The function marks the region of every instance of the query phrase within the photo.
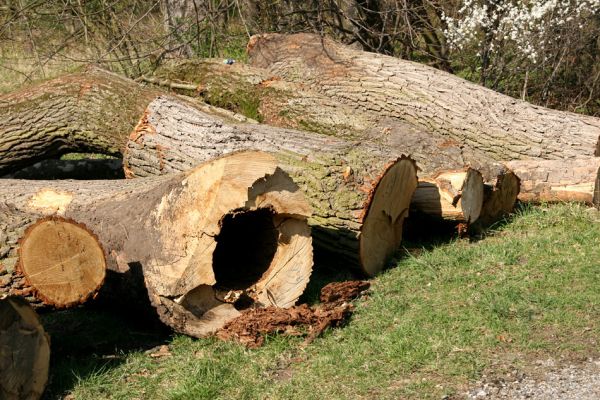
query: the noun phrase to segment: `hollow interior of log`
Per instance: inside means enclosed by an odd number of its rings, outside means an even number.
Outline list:
[[[273,222],[274,212],[270,209],[262,208],[257,210],[243,211],[226,214],[221,222],[221,230],[216,239],[217,245],[213,257],[213,268],[216,280],[215,288],[223,290],[243,290],[258,282],[271,265],[278,246],[278,231]]]
[[[96,292],[104,281],[106,270],[106,263],[103,250],[96,237],[84,226],[73,221],[57,217],[51,217],[38,221],[27,230],[20,243],[18,268],[28,282],[36,292],[38,297],[46,303],[59,307],[65,307],[82,303]]]

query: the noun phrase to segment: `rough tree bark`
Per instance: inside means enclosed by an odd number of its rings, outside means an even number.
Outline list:
[[[152,77],[141,77],[142,81],[173,89],[182,94],[199,93],[203,100],[217,107],[223,107],[239,113],[252,103],[262,122],[270,125],[303,130],[346,139],[374,142],[392,148],[399,154],[410,154],[425,175],[434,175],[442,170],[459,169],[469,165],[476,169],[494,160],[483,153],[469,148],[454,140],[428,132],[414,125],[388,117],[380,113],[358,109],[355,104],[347,104],[335,98],[318,93],[300,82],[289,82],[275,76],[265,69],[238,63],[227,65],[215,60],[186,60],[168,62],[155,71]]]
[[[155,175],[184,170],[197,163],[236,150],[252,148],[275,153],[280,165],[304,191],[312,207],[313,214],[309,221],[312,226],[315,245],[341,256],[340,260],[360,268],[370,276],[378,272],[385,266],[386,260],[397,248],[401,240],[402,222],[407,215],[411,197],[417,185],[416,167],[413,161],[383,147],[339,140],[335,138],[298,131],[282,129],[264,125],[231,124],[197,109],[190,104],[168,96],[161,96],[151,103],[131,136],[124,159],[126,172],[130,177]]]
[[[412,124],[389,117],[379,112],[358,107],[312,90],[300,81],[296,82],[285,81],[265,69],[239,63],[230,66],[214,60],[187,60],[167,62],[154,72],[154,76],[141,78],[146,82],[173,88],[188,88],[180,93],[198,92],[205,101],[243,113],[244,105],[254,101],[262,121],[271,125],[304,130],[326,135],[372,143],[390,148],[400,154],[407,154],[416,161],[423,176],[433,177],[447,170],[457,170],[468,166],[482,171],[486,189],[484,219],[490,223],[512,209],[518,188],[518,182],[514,174],[499,168],[494,158],[482,151],[471,148],[455,140],[429,132]],[[498,180],[498,173],[508,173],[508,177]],[[431,185],[424,184],[416,191],[422,191]],[[437,210],[448,207],[441,204],[433,207]],[[423,178],[431,184],[433,178]]]
[[[41,218],[39,213],[22,212],[6,205],[0,205],[0,295],[14,295],[23,296],[35,307],[65,308],[83,303],[96,294],[104,282],[106,271],[106,262],[103,250],[96,237],[87,227],[74,221],[55,216],[51,217]],[[35,201],[50,201],[42,197],[46,194],[42,193]]]
[[[600,119],[547,109],[505,96],[442,71],[420,64],[386,56],[354,50],[329,39],[310,34],[281,35],[277,34],[254,35],[248,46],[250,60],[252,65],[266,68],[287,80],[305,83],[326,95],[359,108],[411,123],[429,132],[447,136],[474,149],[478,149],[498,161],[533,158],[556,159],[599,155]]]
[[[309,228],[306,220],[310,213],[309,207],[298,187],[278,166],[274,158],[266,153],[250,151],[232,154],[206,163],[183,173],[147,179],[111,181],[30,181],[8,180],[0,188],[0,202],[18,211],[61,215],[83,222],[96,233],[107,254],[108,270],[122,285],[105,285],[99,295],[105,294],[107,287],[119,290],[118,298],[125,304],[148,296],[163,322],[181,332],[194,336],[201,336],[212,332],[240,314],[238,310],[251,304],[287,307],[293,305],[306,286],[312,269],[312,248]]]
[[[0,174],[11,172],[42,159],[70,152],[95,152],[107,154],[118,155],[124,146],[128,135],[146,106],[161,91],[150,88],[146,88],[124,77],[95,67],[88,67],[85,72],[66,75],[41,84],[28,87],[15,92],[0,96]]]
[[[519,201],[532,203],[574,201],[599,206],[600,200],[600,158],[586,158],[586,159],[552,160],[533,160],[513,161],[505,163],[521,180],[521,190],[518,197]]]
[[[0,398],[6,400],[37,400],[42,396],[48,377],[50,354],[49,339],[43,328],[36,313],[24,299],[17,297],[0,298]]]

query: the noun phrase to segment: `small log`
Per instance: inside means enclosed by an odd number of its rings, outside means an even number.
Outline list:
[[[548,203],[571,201],[580,202],[590,205],[600,206],[600,200],[599,191],[600,158],[587,158],[583,159],[549,160],[527,160],[506,162],[505,165],[513,171],[521,180],[521,187],[518,199],[523,202],[535,203],[550,202]]]
[[[250,148],[273,152],[281,166],[303,190],[312,206],[313,214],[309,220],[316,246],[333,254],[347,266],[356,266],[370,276],[380,271],[391,254],[398,249],[401,238],[403,220],[407,216],[411,197],[417,185],[415,165],[413,161],[385,147],[346,141],[331,137],[298,131],[282,129],[264,125],[230,124],[221,119],[198,110],[193,104],[168,96],[162,96],[150,103],[138,125],[131,135],[124,158],[126,173],[129,177],[150,176],[185,170],[196,163],[233,151]]]
[[[45,332],[36,313],[24,299],[17,297],[0,298],[0,398],[4,400],[37,400],[42,396],[48,379],[50,352],[49,337]]]
[[[312,247],[309,227],[306,220],[310,214],[310,209],[297,185],[279,168],[275,159],[266,153],[249,151],[235,153],[206,163],[183,173],[147,179],[106,181],[34,181],[6,180],[0,188],[0,203],[21,212],[51,215],[57,214],[83,223],[95,232],[106,252],[109,274],[100,294],[125,306],[148,298],[163,322],[180,332],[195,336],[208,335],[239,314],[239,310],[250,305],[288,307],[294,304],[305,288],[312,270]]]
[[[71,220],[55,216],[40,218],[37,214],[24,213],[12,210],[5,206],[0,206],[0,228],[4,231],[0,235],[0,295],[16,295],[25,297],[35,307],[65,308],[81,304],[96,294],[103,284],[106,272],[106,263],[104,252],[95,235],[84,225]]]
[[[470,224],[478,219],[482,208],[484,196],[484,183],[480,172],[469,168],[461,171],[445,171],[432,178],[419,179],[418,185],[411,202],[411,208],[432,216],[442,219]]]
[[[520,180],[515,173],[504,166],[500,164],[489,165],[486,170],[482,172],[485,181],[484,188],[484,197],[483,204],[479,219],[476,224],[478,229],[484,228],[500,220],[512,212],[516,203],[518,194],[520,190]]]

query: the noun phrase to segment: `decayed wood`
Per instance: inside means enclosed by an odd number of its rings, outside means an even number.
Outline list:
[[[386,260],[397,248],[401,240],[402,224],[407,214],[411,198],[416,185],[416,168],[413,161],[383,147],[356,142],[343,141],[337,138],[263,125],[228,124],[221,119],[198,110],[193,105],[168,96],[161,96],[151,103],[131,136],[124,159],[127,174],[131,177],[149,176],[184,170],[198,162],[236,150],[252,148],[275,153],[280,165],[304,191],[312,207],[313,214],[309,221],[312,226],[316,246],[338,255],[337,259],[349,266],[358,266],[368,274],[375,274],[383,268]]]
[[[25,300],[19,297],[0,298],[0,398],[4,400],[38,400],[44,392],[48,377],[50,354],[49,339],[44,330],[37,315]]]
[[[281,35],[276,33],[253,36],[248,47],[251,65],[267,68],[270,72],[290,81],[303,82],[321,93],[358,108],[411,123],[428,132],[450,137],[460,143],[483,152],[498,161],[518,159],[539,158],[547,159],[574,158],[599,155],[600,120],[596,118],[547,109],[505,96],[442,71],[420,64],[382,55],[358,51],[325,38],[310,34]]]
[[[586,158],[584,159],[552,160],[527,160],[506,162],[505,165],[513,171],[521,179],[521,189],[518,197],[520,201],[532,203],[574,201],[599,206],[599,184],[600,158]]]
[[[183,173],[145,179],[109,181],[34,181],[6,180],[0,188],[0,204],[4,203],[17,211],[52,215],[56,214],[82,222],[96,233],[107,254],[108,267],[111,277],[122,285],[105,285],[99,296],[106,293],[105,288],[117,289],[123,304],[147,296],[163,321],[178,331],[195,336],[208,334],[239,314],[238,308],[249,304],[286,307],[292,305],[304,290],[312,270],[312,246],[307,219],[310,209],[299,189],[279,167],[275,159],[266,153],[249,151],[231,154],[208,162]]]
[[[158,90],[144,87],[129,79],[95,67],[89,67],[85,72],[66,75],[38,85],[27,87],[15,92],[0,96],[0,174],[11,172],[42,159],[68,152],[95,152],[107,154],[119,154],[125,144],[127,136],[136,123],[149,101],[160,93]]]
[[[106,271],[106,262],[103,250],[96,237],[87,227],[74,221],[55,216],[42,218],[35,214],[18,211],[5,206],[0,206],[0,228],[3,232],[0,236],[0,295],[15,295],[24,296],[35,307],[43,307],[64,308],[84,303],[88,299],[96,294],[104,282]]]
[[[445,171],[431,178],[420,178],[415,192],[411,202],[411,208],[429,215],[452,221],[471,223],[475,222],[479,217],[483,205],[484,195],[484,183],[480,172],[469,168],[461,171]]]

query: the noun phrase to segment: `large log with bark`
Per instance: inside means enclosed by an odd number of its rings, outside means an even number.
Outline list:
[[[521,202],[540,203],[546,203],[572,201],[585,203],[591,205],[600,206],[600,158],[585,158],[583,159],[553,160],[527,160],[506,162],[505,165],[513,171],[521,180],[521,188],[518,198]]]
[[[35,307],[65,308],[83,303],[96,294],[104,282],[106,271],[106,262],[103,249],[94,234],[84,225],[58,216],[40,217],[39,213],[24,212],[0,204],[0,295],[14,295],[23,296]],[[33,201],[44,202],[54,201],[49,197],[43,198],[48,194],[43,192]]]
[[[415,208],[435,216],[458,221],[463,215],[455,194],[451,194],[435,184],[435,177],[453,170],[459,170],[467,166],[482,171],[485,184],[484,209],[484,219],[489,224],[512,210],[518,189],[518,182],[515,176],[505,169],[500,169],[493,157],[454,140],[372,110],[358,108],[354,103],[348,104],[333,97],[315,91],[301,81],[291,82],[283,80],[266,69],[239,63],[227,65],[215,60],[185,60],[166,62],[149,77],[141,77],[142,81],[170,88],[182,93],[198,93],[207,102],[242,112],[248,104],[254,104],[262,122],[279,127],[297,128],[321,134],[372,143],[390,148],[400,154],[409,154],[416,162],[424,177],[417,190]],[[470,198],[477,199],[481,197],[474,185],[468,185],[466,191],[474,191]],[[477,219],[478,211],[469,218],[471,223]],[[499,180],[498,173],[509,175]],[[475,211],[482,207],[472,202]],[[452,199],[451,203],[446,202],[445,198]],[[419,205],[424,200],[427,204]]]
[[[82,222],[96,233],[106,252],[109,274],[100,295],[112,295],[124,304],[148,297],[163,322],[180,332],[195,336],[201,336],[212,332],[240,314],[238,310],[252,305],[287,307],[293,305],[306,286],[312,269],[312,244],[307,220],[310,209],[297,185],[281,170],[273,157],[263,152],[250,151],[234,153],[208,162],[182,173],[146,179],[109,181],[34,181],[6,180],[0,189],[0,202],[18,211],[30,213],[56,214]],[[109,277],[121,285],[108,285]],[[107,293],[108,287],[118,293]]]
[[[571,158],[599,155],[600,119],[539,107],[498,93],[442,71],[424,65],[387,56],[355,50],[329,39],[310,34],[283,35],[279,34],[254,35],[248,46],[249,58],[252,65],[267,68],[270,72],[290,81],[305,83],[323,94],[360,109],[408,122],[428,132],[447,137],[486,154],[498,161],[534,158],[552,159]]]
[[[42,396],[48,379],[50,352],[49,338],[45,332],[38,317],[27,301],[18,297],[0,298],[0,398],[4,400],[37,400]]]
[[[86,71],[62,76],[44,83],[23,88],[15,92],[0,96],[0,174],[11,172],[40,160],[69,152],[92,152],[119,155],[126,142],[127,136],[136,123],[147,104],[161,92],[157,89],[146,88],[129,79],[96,67],[90,66]]]
[[[408,213],[410,201],[417,184],[416,167],[413,161],[383,147],[342,140],[326,136],[262,125],[232,124],[196,109],[193,105],[168,96],[161,96],[151,103],[131,136],[124,159],[126,172],[129,177],[149,176],[184,170],[199,162],[237,150],[250,148],[273,152],[281,166],[303,190],[311,204],[313,213],[310,219],[316,246],[336,254],[338,261],[361,268],[365,273],[372,275],[380,271],[391,254],[397,249],[401,239],[403,221]]]
[[[433,176],[444,170],[461,169],[468,165],[476,169],[495,160],[483,153],[446,137],[434,134],[419,127],[378,113],[357,108],[356,104],[348,104],[336,98],[314,91],[310,85],[284,80],[265,69],[241,63],[226,65],[219,60],[198,60],[170,61],[161,66],[150,76],[140,77],[141,81],[170,88],[182,94],[199,94],[203,100],[217,107],[207,110],[210,114],[220,106],[239,112],[246,112],[250,105],[263,123],[275,126],[297,129],[345,139],[366,141],[392,148],[399,154],[408,154],[416,161],[424,175]]]

